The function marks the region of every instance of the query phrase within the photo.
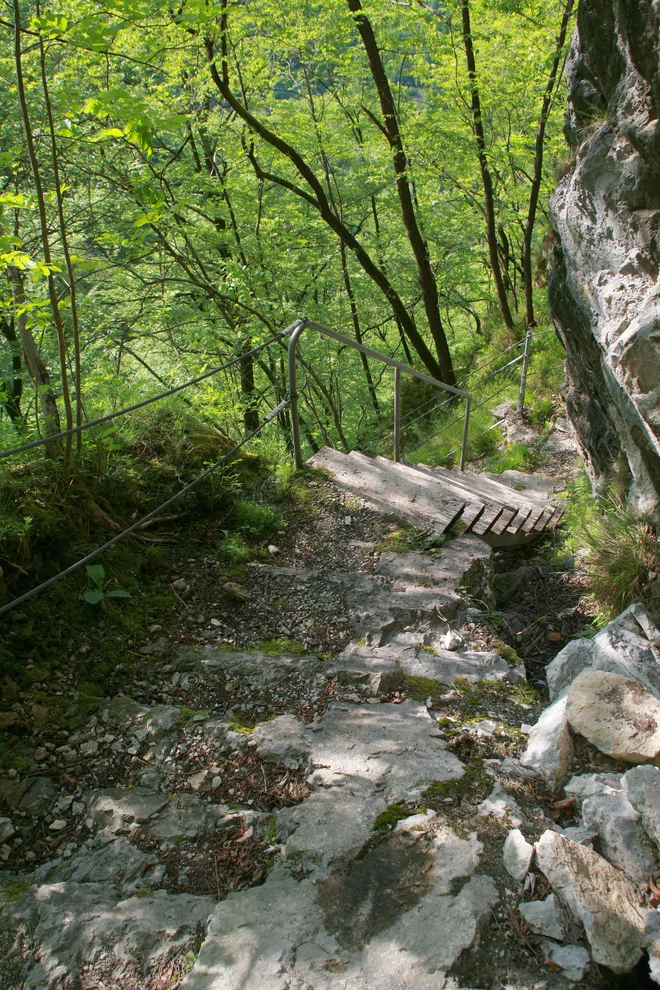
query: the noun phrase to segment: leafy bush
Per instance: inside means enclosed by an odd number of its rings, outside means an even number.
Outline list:
[[[243,532],[253,536],[258,536],[284,528],[284,522],[277,512],[271,507],[244,499],[240,499],[236,502],[231,515],[232,524]]]

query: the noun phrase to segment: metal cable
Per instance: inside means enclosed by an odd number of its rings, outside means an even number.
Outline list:
[[[46,581],[0,608],[0,617],[14,608],[30,599],[39,593],[93,560],[106,550],[127,536],[139,529],[146,523],[168,508],[181,497],[189,492],[202,481],[219,468],[237,451],[253,438],[285,408],[289,405],[288,395],[275,408],[271,410],[257,428],[250,433],[218,461],[203,472],[169,499],[95,550]]]
[[[55,441],[109,421],[122,415],[129,413],[181,391],[239,363],[243,360],[255,354],[277,342],[287,335],[304,321],[299,319],[275,336],[249,351],[239,355],[221,366],[212,369],[181,385],[175,387],[167,391],[123,409],[64,431],[34,441],[16,448],[0,452],[0,459]]]

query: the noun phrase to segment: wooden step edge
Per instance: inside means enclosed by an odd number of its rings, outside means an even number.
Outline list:
[[[544,531],[547,524],[553,516],[555,512],[555,507],[551,507],[545,510],[543,514],[539,518],[533,528],[533,532],[540,533]]]
[[[537,509],[533,510],[528,518],[522,527],[522,532],[529,534],[534,530],[534,526],[547,510],[547,507],[542,508],[538,507]]]
[[[470,527],[474,525],[483,514],[486,508],[485,503],[481,502],[474,502],[472,503],[468,503],[463,513],[462,519],[465,523],[466,527],[466,531],[469,531]]]
[[[481,516],[475,525],[472,526],[471,531],[476,535],[481,536],[488,532],[491,527],[499,518],[504,510],[504,507],[487,506],[485,511]]]
[[[518,491],[512,487],[488,478],[482,478],[472,472],[460,472],[455,469],[434,468],[433,471],[447,472],[457,484],[474,485],[471,490],[485,498],[521,505],[526,507],[542,509],[547,507],[547,501],[531,497]]]
[[[528,508],[521,508],[511,522],[507,528],[507,533],[516,534],[521,530],[523,526],[528,520],[532,514],[532,510]]]
[[[496,535],[501,535],[508,527],[515,517],[516,513],[506,509],[494,523],[489,530]]]

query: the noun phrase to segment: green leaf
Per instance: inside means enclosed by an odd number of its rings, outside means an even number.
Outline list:
[[[91,604],[97,604],[104,599],[105,596],[103,591],[93,591],[89,590],[91,591],[86,591],[83,595],[84,600]]]
[[[115,589],[107,593],[106,597],[119,598],[129,598],[131,597],[130,593],[124,590]]]
[[[102,589],[105,578],[105,571],[103,565],[99,564],[86,565],[86,569],[88,576],[92,582],[96,585],[98,589]]]

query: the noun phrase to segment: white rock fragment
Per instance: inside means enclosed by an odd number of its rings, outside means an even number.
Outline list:
[[[529,871],[534,854],[534,847],[527,842],[520,830],[516,828],[510,831],[504,844],[503,855],[503,861],[505,869],[515,880],[522,882]]]
[[[590,955],[584,947],[571,945],[561,946],[551,942],[545,942],[544,947],[547,963],[554,967],[558,967],[567,980],[578,982],[583,979],[590,965]]]
[[[574,746],[567,720],[567,700],[565,696],[553,704],[542,713],[538,721],[530,730],[527,747],[520,760],[522,766],[538,773],[552,789],[559,789],[567,778],[570,764],[574,754]]]
[[[521,915],[531,932],[561,941],[566,937],[567,931],[566,919],[555,895],[551,893],[543,901],[532,901],[519,904],[519,911]]]
[[[481,817],[491,816],[498,819],[507,818],[516,829],[524,822],[524,816],[516,801],[504,788],[498,780],[494,786],[489,796],[480,803],[477,808],[477,815]]]
[[[0,817],[0,844],[11,838],[16,834],[16,830],[11,819],[7,817]]]

